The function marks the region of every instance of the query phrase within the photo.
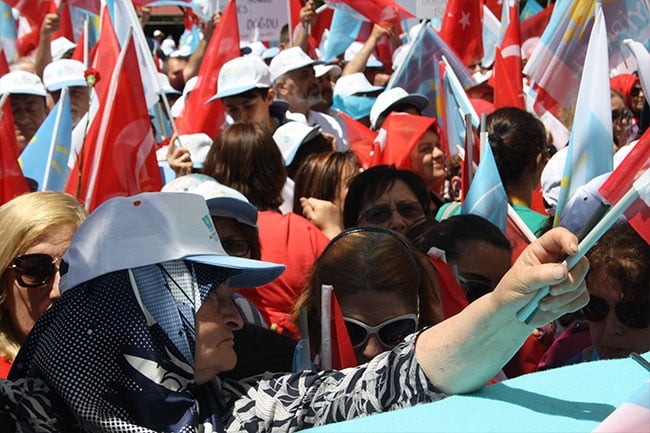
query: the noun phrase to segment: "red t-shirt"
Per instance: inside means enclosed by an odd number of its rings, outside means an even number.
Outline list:
[[[3,357],[0,356],[0,379],[7,379],[10,370],[13,363],[9,361]]]
[[[284,215],[274,211],[259,211],[257,225],[258,223],[261,246],[261,260],[284,264],[287,268],[275,281],[259,287],[242,291],[241,294],[249,298],[260,311],[269,326],[277,325],[284,328],[278,330],[287,332],[297,339],[300,335],[295,335],[295,330],[287,329],[282,325],[287,322],[294,304],[298,296],[304,289],[307,275],[313,264],[328,244],[329,240],[317,227],[301,216],[290,212]]]

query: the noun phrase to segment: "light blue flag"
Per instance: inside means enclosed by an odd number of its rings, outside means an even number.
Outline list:
[[[501,231],[505,234],[508,204],[507,195],[503,186],[490,145],[487,145],[482,151],[481,159],[467,194],[461,206],[461,214],[473,214],[481,216],[487,219],[501,229]]]
[[[345,51],[356,38],[361,28],[363,21],[358,19],[358,16],[350,13],[345,9],[341,8],[335,8],[333,14],[328,36],[322,47],[322,60],[326,62],[332,61],[339,55]]]
[[[598,9],[590,37],[580,84],[568,149],[555,216],[555,226],[559,223],[564,206],[579,186],[584,185],[594,178],[613,169],[613,139],[611,115],[611,101],[609,79],[609,67],[607,41],[607,31],[603,9]]]
[[[438,35],[429,24],[425,23],[412,43],[403,62],[392,75],[385,89],[400,87],[411,93],[417,93],[427,96],[430,102],[427,108],[423,111],[423,115],[435,117],[441,125],[445,123],[441,116],[442,106],[441,90],[439,83],[441,84],[439,63],[442,59],[443,55],[456,73],[461,87],[467,89],[477,84],[468,69],[453,51]]]
[[[499,44],[502,36],[501,23],[497,17],[492,13],[490,9],[484,6],[483,9],[483,27],[482,32],[484,51],[484,55],[482,59],[482,65],[492,65],[494,62],[496,48]]]
[[[68,160],[71,146],[72,128],[72,122],[70,104],[67,88],[63,88],[59,100],[35,134],[30,142],[20,156],[19,161],[25,176],[35,180],[38,184],[38,190],[63,191],[66,185],[70,171]]]
[[[528,0],[523,8],[520,13],[520,22],[526,19],[530,18],[543,10],[542,6],[534,0]]]
[[[16,24],[12,14],[11,7],[4,2],[0,1],[0,46],[4,51],[8,63],[11,63],[12,59],[14,59],[16,55],[16,39],[17,35]]]
[[[198,25],[194,24],[190,30],[185,29],[183,33],[179,39],[179,47],[188,46],[189,48],[189,52],[193,53],[197,47],[201,39],[200,29]]]

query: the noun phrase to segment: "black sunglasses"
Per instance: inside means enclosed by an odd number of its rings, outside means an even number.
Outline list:
[[[639,329],[643,329],[648,327],[650,323],[650,302],[645,302],[625,301],[625,300],[616,304],[614,308],[615,313],[618,319],[622,324],[631,328]],[[607,302],[598,296],[591,295],[589,303],[581,310],[588,320],[597,322],[605,320],[609,312],[610,308]]]
[[[633,114],[628,108],[625,108],[621,109],[613,110],[611,111],[612,121],[614,122],[624,120],[631,120],[633,116]]]
[[[344,319],[352,345],[355,348],[363,346],[367,342],[371,335],[375,335],[383,346],[387,348],[392,348],[396,345],[406,336],[416,331],[418,319],[417,315],[413,314],[406,314],[389,319],[375,326],[370,326],[361,321],[346,317]]]
[[[47,254],[36,253],[32,254],[20,255],[14,258],[11,268],[15,271],[18,284],[23,287],[32,288],[43,286],[48,283],[58,270],[58,264],[61,258],[54,258]]]
[[[381,205],[370,208],[364,212],[359,220],[366,219],[364,220],[371,224],[383,224],[390,220],[393,211],[397,211],[404,218],[412,219],[420,217],[424,217],[424,210],[421,204],[414,202],[406,202],[402,203],[398,203],[395,209],[385,205]]]
[[[484,295],[493,291],[494,287],[487,281],[480,280],[474,279],[467,279],[458,274],[458,280],[459,284],[463,289],[465,293],[466,298],[470,303],[476,300]]]
[[[642,91],[642,88],[640,87],[633,87],[630,92],[630,96],[633,97],[638,97]]]

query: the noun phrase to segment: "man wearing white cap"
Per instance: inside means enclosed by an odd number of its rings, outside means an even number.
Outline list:
[[[46,102],[46,90],[40,78],[35,74],[23,71],[14,71],[0,77],[0,94],[9,94],[14,120],[19,151],[22,152],[34,135],[46,117],[48,113]]]
[[[75,126],[88,110],[90,99],[90,93],[85,76],[85,67],[83,63],[77,60],[69,59],[61,59],[48,64],[45,68],[43,75],[43,82],[47,90],[53,99],[54,103],[58,102],[62,88],[66,86],[69,90],[70,104],[73,126]]]
[[[276,93],[272,86],[269,68],[262,59],[256,56],[243,56],[231,60],[225,63],[220,71],[217,86],[217,93],[207,101],[209,102],[218,99],[222,100],[228,115],[235,121],[250,121],[262,124],[272,133],[276,130],[279,125],[286,123],[286,116],[287,104],[275,100]]]
[[[323,132],[335,136],[339,150],[348,150],[348,138],[337,121],[329,115],[315,111],[311,108],[320,104],[322,98],[319,86],[315,76],[314,65],[321,63],[312,59],[300,47],[292,47],[282,51],[271,60],[270,67],[271,79],[278,99],[284,100],[289,103],[289,112],[286,117],[312,125],[320,125]]]

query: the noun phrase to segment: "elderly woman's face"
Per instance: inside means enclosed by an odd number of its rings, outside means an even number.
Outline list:
[[[195,328],[196,334],[194,375],[195,383],[200,384],[205,383],[213,378],[219,373],[233,369],[238,361],[234,348],[234,332],[243,326],[242,318],[232,299],[237,290],[229,287],[230,278],[211,292],[195,316]]]
[[[50,306],[54,300],[60,298],[58,265],[61,258],[68,248],[76,228],[72,226],[62,226],[53,229],[18,255],[23,257],[18,262],[17,270],[8,269],[8,283],[6,289],[6,298],[1,307],[8,314],[18,340],[22,342],[38,320]],[[25,287],[26,284],[33,287]]]
[[[590,303],[584,312],[591,310],[594,314],[587,314],[592,342],[596,350],[603,359],[620,358],[626,357],[632,352],[643,353],[650,350],[650,325],[648,327],[649,301],[642,302],[625,299],[619,283],[615,279],[606,277],[595,279],[590,279],[588,288],[591,297]],[[645,321],[635,320],[645,317]]]

